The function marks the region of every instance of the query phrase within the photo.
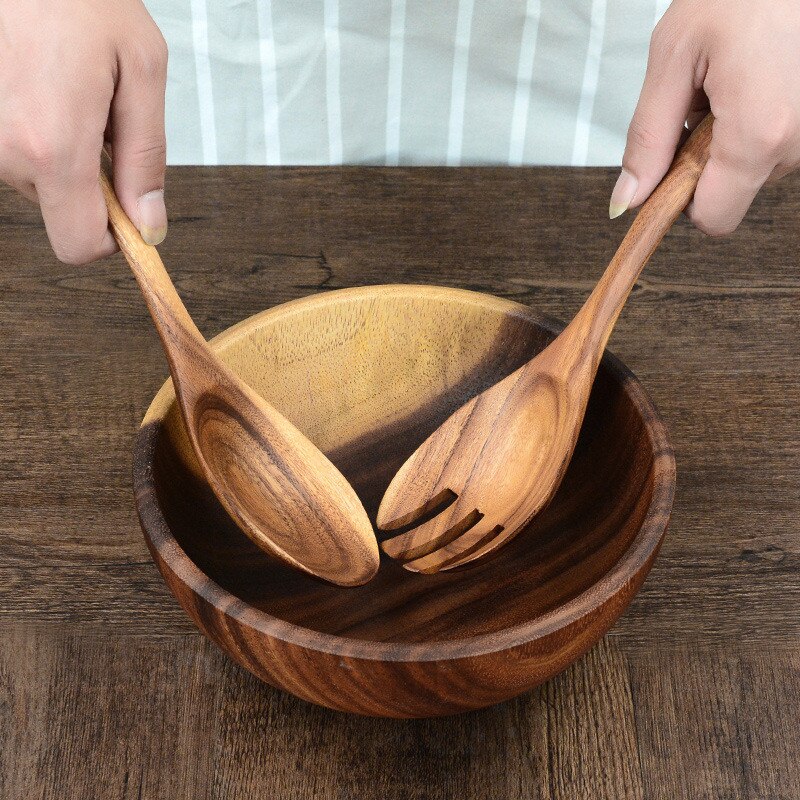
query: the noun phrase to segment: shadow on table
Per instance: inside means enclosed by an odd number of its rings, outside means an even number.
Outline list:
[[[607,663],[618,661],[607,638],[563,674],[517,699],[486,709],[455,716],[423,720],[397,720],[364,718],[323,709],[263,684],[217,652],[220,694],[215,770],[238,772],[235,783],[283,800],[298,798],[348,798],[391,800],[403,798],[492,798],[550,797],[553,781],[567,788],[585,771],[613,773],[620,753],[610,754],[605,745],[628,740],[625,715],[620,712],[618,697],[630,697],[624,672]]]

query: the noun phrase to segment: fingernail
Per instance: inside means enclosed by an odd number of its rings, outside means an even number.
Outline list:
[[[630,173],[623,168],[612,191],[609,207],[609,218],[614,219],[618,217],[627,210],[635,194],[638,187],[638,180]]]
[[[150,245],[160,245],[164,240],[167,233],[167,217],[163,190],[156,190],[148,193],[139,198],[138,204],[139,230],[144,241]]]

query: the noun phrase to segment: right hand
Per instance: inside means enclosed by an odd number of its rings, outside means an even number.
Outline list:
[[[0,4],[0,178],[40,205],[49,240],[58,259],[67,264],[84,264],[113,253],[118,248],[108,226],[107,211],[98,181],[102,146],[107,138],[113,148],[114,187],[124,209],[149,244],[159,244],[166,236],[167,218],[163,195],[166,152],[164,119],[167,49],[163,37],[140,0],[27,0]]]

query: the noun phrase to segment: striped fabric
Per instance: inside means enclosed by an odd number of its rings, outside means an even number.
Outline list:
[[[173,164],[381,164],[396,165],[528,164],[619,165],[627,127],[642,83],[650,34],[668,0],[281,0],[144,0],[170,45],[167,115],[169,161]]]

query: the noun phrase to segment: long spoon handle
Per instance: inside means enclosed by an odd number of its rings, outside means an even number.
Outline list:
[[[649,258],[679,215],[691,200],[701,174],[708,160],[712,135],[713,116],[708,114],[680,149],[669,170],[639,212],[602,277],[574,321],[585,330],[584,341],[597,348],[598,358],[602,353],[619,315],[631,291]]]
[[[146,244],[140,234],[123,209],[114,191],[109,174],[109,162],[104,152],[100,182],[107,206],[110,224],[116,239],[139,285],[162,342],[171,367],[175,367],[172,356],[188,345],[205,347],[205,340],[188,313],[173,284],[155,247]]]

